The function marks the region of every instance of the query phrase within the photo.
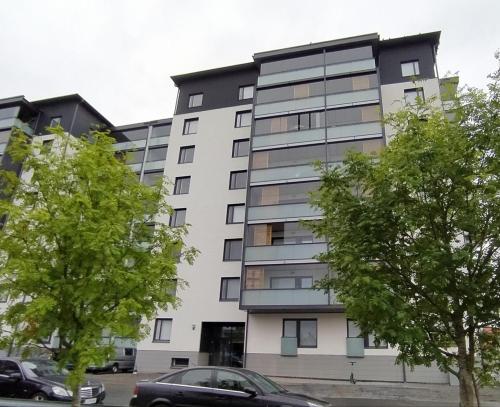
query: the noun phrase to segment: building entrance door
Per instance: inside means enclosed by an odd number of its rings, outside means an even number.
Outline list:
[[[205,352],[209,354],[209,365],[216,366],[242,367],[243,355],[244,339],[245,323],[240,323],[202,322],[202,329],[200,345],[200,352]]]

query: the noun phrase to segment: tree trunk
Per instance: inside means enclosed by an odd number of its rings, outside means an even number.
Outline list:
[[[80,407],[80,390],[81,386],[79,384],[72,389],[73,393],[71,407]]]
[[[472,369],[467,362],[468,357],[467,352],[465,337],[459,339],[458,350],[459,387],[460,393],[460,407],[475,407],[475,394],[473,377],[473,373]]]

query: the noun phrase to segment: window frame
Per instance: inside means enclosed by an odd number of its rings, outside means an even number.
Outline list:
[[[425,96],[423,87],[416,87],[412,88],[404,89],[404,97],[405,103],[412,105],[416,105],[416,100],[419,96],[424,103],[425,99]],[[407,95],[415,93],[415,97],[412,101],[408,101],[407,99]]]
[[[220,285],[219,300],[221,302],[235,302],[239,301],[240,297],[241,287],[241,278],[239,277],[221,277]],[[230,281],[228,280],[240,280],[240,286],[237,298],[231,298],[227,297],[228,289],[228,282],[224,286],[224,282]]]
[[[317,348],[318,346],[318,319],[316,318],[284,318],[282,321],[282,337],[285,337],[285,322],[288,321],[295,321],[296,323],[296,330],[297,348]],[[303,346],[300,342],[300,322],[303,321],[314,321],[315,323],[315,336],[316,342],[314,346]]]
[[[187,210],[186,208],[175,208],[173,211],[172,215],[170,217],[169,222],[169,226],[172,227],[180,227],[186,224],[186,220]],[[180,211],[184,211],[184,223],[180,224],[179,225],[175,224],[177,220],[177,215]]]
[[[407,78],[419,76],[420,74],[420,68],[419,59],[413,59],[415,60],[411,60],[401,61],[400,65],[401,69],[401,74],[403,78]],[[409,75],[405,75],[403,71],[403,65],[408,65],[411,64],[413,73]]]
[[[50,116],[49,127],[54,128],[52,127],[60,126],[61,125],[62,117],[63,116],[52,116],[51,118]],[[53,123],[55,121],[56,121],[56,125],[54,126]]]
[[[192,108],[201,107],[203,104],[203,99],[204,95],[203,92],[199,92],[197,93],[189,94],[188,101],[188,108]],[[201,96],[200,101],[199,99],[199,104],[195,104],[197,101],[199,96]]]
[[[235,204],[229,204],[227,205],[226,218],[226,224],[243,224],[244,222],[244,217],[242,222],[235,222],[234,219],[234,208],[237,207],[241,207],[245,208],[245,203],[239,203]],[[230,219],[230,212],[232,212],[231,215],[232,215],[231,218],[233,219]]]
[[[253,100],[255,93],[255,86],[254,84],[250,84],[248,85],[243,85],[239,86],[238,95],[238,100],[248,100],[252,99]],[[246,88],[252,88],[252,96],[250,97],[244,97],[245,91]]]
[[[193,163],[194,161],[194,157],[195,145],[189,145],[187,146],[181,146],[179,150],[178,164],[182,164]],[[181,158],[183,158],[183,152],[188,150],[191,149],[193,150],[193,154],[192,161],[182,161]],[[184,155],[185,157],[185,154]]]
[[[156,162],[165,161],[168,153],[168,146],[164,145],[162,146],[152,146],[148,147],[146,157],[146,163]],[[161,150],[164,149],[165,151],[165,157],[162,159],[160,159],[150,160],[150,154],[152,151]]]
[[[151,186],[155,186],[158,182],[159,181],[157,180],[152,184],[148,184],[144,182],[145,177],[146,175],[155,174],[159,174],[158,180],[160,178],[163,178],[164,172],[163,170],[149,170],[144,172],[142,181],[141,181],[144,185]],[[163,179],[162,182],[163,184]]]
[[[190,135],[197,134],[198,132],[198,130],[199,118],[190,118],[184,120],[183,129],[182,135]],[[190,131],[191,123],[197,123],[196,126],[196,131],[192,132]]]
[[[190,186],[191,176],[183,176],[179,177],[175,178],[174,186],[173,195],[184,195],[189,194],[190,190]],[[187,179],[187,192],[182,192],[184,180],[185,182]]]
[[[226,262],[236,261],[241,262],[243,257],[243,240],[242,238],[239,238],[235,239],[224,239],[223,254],[223,261]],[[238,241],[241,245],[241,249],[240,254],[238,259],[234,259],[230,257],[231,250],[230,246],[232,242],[236,242]],[[227,250],[227,246],[229,243],[229,250]]]
[[[245,189],[247,188],[248,180],[248,171],[246,170],[238,170],[236,171],[231,171],[230,173],[229,186],[229,190],[236,190]],[[235,187],[236,183],[236,178],[238,174],[242,174],[245,173],[246,175],[246,179],[245,186],[241,187]],[[235,177],[233,183],[233,176]]]
[[[171,341],[171,336],[173,324],[173,319],[171,318],[155,318],[155,322],[153,338],[153,343],[170,343]],[[170,321],[170,335],[169,339],[165,340],[157,339],[158,327],[158,322],[160,322],[161,321]]]
[[[246,110],[242,111],[237,111],[235,114],[235,118],[234,127],[236,128],[240,128],[251,127],[252,121],[252,110]],[[250,114],[250,120],[248,125],[243,125],[241,124],[242,120],[242,118],[244,114]]]
[[[349,327],[349,322],[352,322],[357,325],[355,320],[354,319],[346,318],[346,337],[349,338],[363,338],[364,348],[367,349],[388,349],[388,345],[386,341],[384,345],[382,345],[383,341],[380,342],[382,343],[378,346],[370,346],[369,343],[369,335],[371,334],[362,334],[362,333],[358,336],[350,336]],[[361,328],[360,331],[361,333]]]
[[[249,156],[250,146],[250,139],[246,138],[247,139],[239,139],[233,140],[232,157],[232,158],[247,157]],[[244,143],[244,142],[248,143],[247,152],[247,154],[243,155],[238,155],[234,153],[238,151],[239,151],[239,147],[238,147],[240,143]]]

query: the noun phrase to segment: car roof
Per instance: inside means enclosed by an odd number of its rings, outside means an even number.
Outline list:
[[[218,370],[230,371],[241,374],[254,373],[253,371],[246,369],[234,367],[218,366],[193,366],[195,367],[190,367],[177,370],[166,373],[154,379],[154,381],[177,374],[193,370],[205,369]]]

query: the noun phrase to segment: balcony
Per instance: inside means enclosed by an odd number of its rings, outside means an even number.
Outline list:
[[[116,142],[113,146],[116,151],[129,150],[137,149],[140,148],[144,148],[146,144],[146,140],[139,140],[135,141],[129,141],[117,143]]]
[[[290,204],[272,205],[253,207],[249,207],[248,210],[247,221],[250,223],[257,221],[268,221],[272,220],[291,221],[299,219],[316,218],[322,215],[320,210],[312,207],[306,203],[301,203],[297,204]]]
[[[311,163],[306,165],[301,165],[277,168],[273,168],[252,170],[250,176],[250,185],[257,185],[260,183],[283,181],[306,180],[315,180],[319,179],[320,175],[313,166]]]
[[[369,89],[367,90],[363,90],[352,92],[348,92],[328,95],[326,99],[327,99],[327,108],[336,107],[343,107],[352,106],[360,104],[377,103],[379,102],[379,89]]]
[[[258,76],[258,86],[266,86],[285,83],[305,80],[319,78],[323,77],[325,73],[325,67],[323,66],[276,73]],[[326,66],[326,76],[342,75],[359,72],[372,71],[376,69],[374,58],[366,59],[329,65]]]
[[[296,309],[294,310],[313,308],[331,308],[336,307],[340,309],[341,305],[337,301],[333,291],[326,292],[323,290],[316,290],[311,288],[309,289],[260,289],[242,290],[240,304],[242,309]]]
[[[327,250],[327,246],[326,243],[308,243],[306,244],[299,244],[268,246],[248,246],[245,250],[245,264],[256,264],[260,262],[265,262],[269,264],[295,263],[301,261],[316,262],[313,257]]]

